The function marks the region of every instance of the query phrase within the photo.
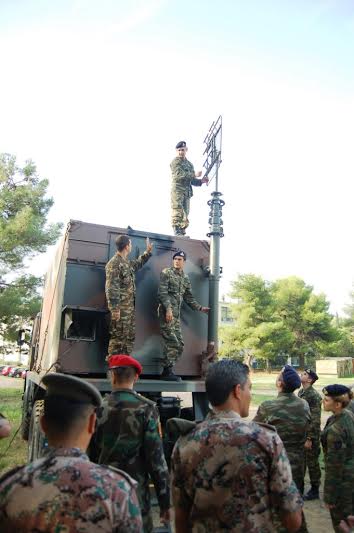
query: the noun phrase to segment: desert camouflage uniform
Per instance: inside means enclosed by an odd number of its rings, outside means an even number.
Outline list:
[[[120,308],[120,320],[118,321],[111,319],[110,328],[110,338],[108,352],[110,354],[122,353],[130,355],[133,349],[135,338],[135,298],[136,294],[135,279],[135,272],[141,268],[148,260],[151,256],[151,253],[145,252],[135,260],[124,259],[117,252],[106,265],[106,296],[108,307],[111,312]]]
[[[335,505],[330,511],[333,527],[336,532],[340,532],[339,525],[340,521],[348,516],[354,514],[354,416],[349,410],[345,409],[338,415],[334,415],[329,418],[321,435],[321,440],[325,457],[325,469],[324,500],[326,504]]]
[[[160,434],[160,426],[158,410],[153,402],[130,389],[120,389],[114,391],[103,400],[103,408],[98,414],[98,426],[92,442],[90,457],[101,464],[107,464],[123,469],[138,482],[137,491],[141,508],[145,533],[150,533],[153,529],[153,525],[150,511],[149,474],[153,481],[161,510],[167,510],[170,506],[169,477]]]
[[[172,495],[175,508],[181,507],[189,513],[188,531],[199,533],[224,532],[245,533],[267,533],[277,531],[274,525],[274,514],[295,512],[301,508],[302,501],[291,475],[291,468],[282,443],[273,428],[267,428],[253,422],[246,421],[233,411],[227,412],[211,412],[204,421],[189,433],[178,440],[173,451],[171,472],[172,478]]]
[[[280,392],[277,398],[263,402],[259,407],[254,421],[270,424],[275,427],[283,443],[291,465],[293,479],[298,489],[302,492],[304,481],[304,446],[311,422],[311,418],[309,406],[306,401],[299,398],[293,393]],[[307,532],[306,522],[303,516],[303,524],[298,532],[305,533]],[[278,531],[283,531],[280,527]]]
[[[159,294],[159,310],[160,328],[164,344],[164,358],[161,363],[165,367],[172,367],[182,355],[184,344],[182,336],[180,318],[181,306],[183,299],[191,309],[200,311],[202,307],[195,299],[192,294],[191,284],[187,275],[181,270],[173,268],[165,268],[161,273],[160,277]],[[171,322],[166,322],[165,314],[168,309],[172,310],[173,318]]]
[[[312,449],[305,449],[304,475],[306,471],[306,467],[308,467],[311,486],[319,489],[321,477],[321,472],[319,463],[320,449],[321,419],[321,414],[322,396],[311,386],[306,389],[301,388],[298,394],[299,397],[307,401],[310,407],[311,421],[307,436],[311,438],[312,445]]]
[[[16,468],[0,478],[0,529],[2,533],[47,533],[52,532],[81,533],[140,533],[142,529],[141,515],[135,489],[136,484],[127,474],[91,463],[86,454],[76,448],[49,449],[45,456],[25,466]]]
[[[189,225],[188,217],[190,208],[190,199],[193,195],[193,191],[192,186],[202,186],[201,180],[195,177],[195,171],[192,163],[185,158],[179,157],[175,157],[171,163],[170,166],[172,173],[171,205],[172,209],[172,224],[173,228],[184,232]]]

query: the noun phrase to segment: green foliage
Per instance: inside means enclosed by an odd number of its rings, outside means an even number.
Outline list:
[[[337,355],[339,351],[343,349],[345,342],[348,348],[348,336],[339,330],[333,322],[333,318],[329,312],[329,304],[323,294],[317,295],[313,293],[313,288],[297,277],[290,277],[278,280],[272,283],[252,274],[240,275],[232,284],[231,296],[236,300],[232,310],[235,321],[235,326],[223,327],[220,332],[222,342],[220,350],[221,355],[249,359],[251,355],[260,359],[273,360],[279,355],[285,355],[298,356],[302,367],[306,353],[315,356],[328,354],[331,349],[336,351],[330,355]]]
[[[60,234],[61,224],[47,224],[47,218],[49,211],[53,204],[53,199],[47,196],[48,180],[40,179],[36,172],[36,167],[32,161],[27,161],[23,168],[18,166],[15,157],[9,154],[0,154],[0,311],[1,321],[7,325],[6,336],[14,339],[14,331],[19,324],[37,313],[39,309],[40,301],[38,290],[41,284],[41,280],[32,276],[21,274],[25,261],[37,254],[45,251],[48,245],[54,244]],[[17,273],[20,276],[13,280],[13,273]],[[11,272],[11,280],[6,277]]]

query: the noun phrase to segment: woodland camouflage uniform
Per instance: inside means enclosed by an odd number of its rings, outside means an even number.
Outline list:
[[[304,475],[306,471],[306,467],[308,467],[311,486],[316,488],[320,487],[321,473],[319,462],[320,448],[321,422],[321,412],[322,398],[312,385],[306,389],[301,388],[298,394],[298,396],[307,402],[310,408],[311,418],[311,424],[310,424],[307,436],[311,438],[312,445],[311,449],[304,449],[305,454]]]
[[[202,307],[193,296],[189,277],[181,270],[171,267],[163,270],[160,275],[159,296],[159,316],[161,333],[164,343],[164,358],[162,361],[162,367],[172,367],[182,355],[184,344],[182,336],[180,318],[182,300],[193,310],[201,311]],[[166,322],[165,314],[167,310],[172,310],[173,318],[171,322]]]
[[[101,464],[107,464],[123,469],[138,482],[137,491],[141,508],[145,533],[153,532],[153,525],[150,510],[149,475],[153,482],[161,511],[169,509],[170,504],[168,468],[165,460],[160,432],[159,414],[154,402],[142,396],[130,389],[119,389],[114,391],[103,400],[103,407],[98,414],[98,423],[96,432],[90,446],[90,457]]]
[[[45,456],[25,466],[16,468],[0,478],[0,533],[46,533],[51,532],[80,533],[111,533],[116,530],[122,533],[140,533],[142,526],[141,515],[135,490],[136,482],[123,472],[96,465],[90,462],[87,455],[77,448],[49,448]]]
[[[302,501],[291,475],[291,468],[282,443],[273,428],[267,428],[253,422],[246,421],[233,411],[212,411],[202,423],[177,441],[172,456],[172,491],[174,507],[181,507],[189,513],[188,531],[199,533],[224,532],[245,533],[267,533],[277,531],[274,525],[275,514],[296,512],[302,505]]]
[[[327,504],[336,506],[330,512],[334,530],[339,533],[340,532],[339,525],[340,521],[348,516],[354,514],[354,416],[348,409],[344,409],[340,414],[331,416],[328,420],[324,429],[321,435],[321,440],[324,452],[325,460],[324,502]]]
[[[299,490],[302,491],[304,479],[304,446],[311,423],[311,418],[309,406],[306,401],[298,397],[292,392],[279,392],[277,398],[263,402],[259,407],[256,415],[254,421],[270,424],[275,427],[283,443],[291,465],[293,479]],[[303,516],[303,524],[299,532],[306,533],[307,529]],[[280,527],[278,531],[284,531]]]
[[[148,261],[151,256],[150,252],[145,252],[135,260],[129,260],[121,257],[117,252],[106,265],[106,296],[108,307],[111,312],[118,309],[120,310],[120,321],[111,319],[110,328],[110,338],[108,350],[108,354],[122,353],[131,354],[134,346],[135,336],[135,298],[136,294],[135,277],[135,273]]]
[[[192,186],[201,186],[202,184],[201,180],[195,177],[195,171],[192,163],[184,157],[180,157],[176,156],[170,164],[172,175],[171,204],[172,210],[172,225],[174,229],[184,234],[186,229],[189,225],[188,217],[190,209],[190,199],[193,195],[193,191]]]

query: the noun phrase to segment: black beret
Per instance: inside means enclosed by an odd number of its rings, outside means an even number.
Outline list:
[[[80,378],[69,375],[58,373],[49,373],[42,378],[43,384],[47,387],[46,394],[47,397],[54,396],[62,397],[75,402],[91,404],[96,407],[100,407],[102,404],[102,398],[98,390],[90,383]]]
[[[333,396],[340,396],[344,394],[350,394],[351,390],[347,386],[340,384],[332,384],[334,385],[329,385],[325,387],[322,391],[324,395],[332,397]]]
[[[181,257],[185,260],[186,260],[186,256],[187,257],[185,252],[181,250],[177,251],[173,256],[173,259],[177,257]]]
[[[291,388],[295,389],[300,387],[301,385],[301,380],[297,372],[293,367],[289,365],[285,365],[282,372],[282,376],[284,384],[290,388]]]
[[[305,371],[310,377],[313,381],[314,382],[318,380],[319,378],[316,372],[314,371],[310,368],[306,368]]]
[[[176,144],[176,149],[183,148],[187,147],[186,146],[186,142],[185,141],[181,141]]]

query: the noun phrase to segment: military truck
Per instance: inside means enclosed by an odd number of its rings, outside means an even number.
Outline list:
[[[215,296],[215,290],[210,288],[209,245],[207,241],[93,224],[72,220],[67,226],[65,234],[58,247],[46,277],[41,311],[35,319],[30,346],[30,369],[26,377],[23,404],[22,437],[29,441],[29,460],[35,459],[42,454],[44,439],[39,427],[39,419],[42,409],[45,390],[42,384],[42,377],[49,372],[61,372],[81,377],[94,384],[102,394],[110,392],[106,359],[109,336],[109,322],[110,318],[105,299],[105,265],[116,252],[115,240],[119,235],[128,234],[132,242],[131,259],[137,258],[145,249],[147,236],[153,244],[153,255],[136,276],[136,339],[133,355],[143,364],[143,374],[135,386],[136,390],[157,400],[162,420],[181,414],[179,402],[165,397],[166,393],[176,394],[184,392],[192,393],[193,407],[189,409],[189,415],[196,420],[203,419],[208,408],[202,376],[205,363],[213,353],[212,343],[208,343],[208,332],[217,330],[214,323],[211,328],[207,321],[216,320],[218,302],[210,301],[210,293]],[[176,367],[176,373],[183,378],[181,382],[162,381],[159,377],[161,370],[162,346],[157,313],[157,297],[160,273],[163,268],[171,266],[173,253],[182,248],[187,254],[185,270],[191,281],[194,296],[203,305],[212,307],[211,317],[194,311],[183,304],[182,317],[182,328],[185,345],[183,355]]]

